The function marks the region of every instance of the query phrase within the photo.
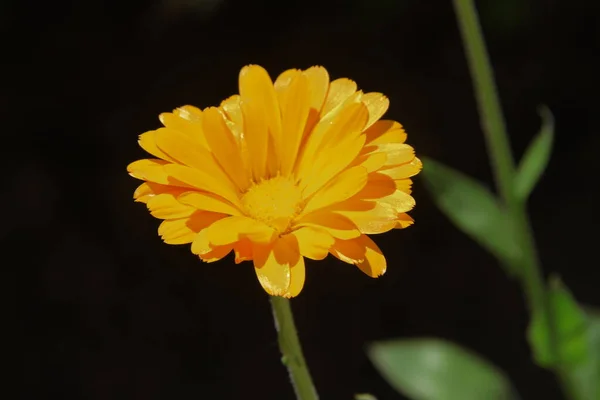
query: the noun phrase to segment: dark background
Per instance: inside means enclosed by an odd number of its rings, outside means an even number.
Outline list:
[[[7,292],[15,295],[17,341],[9,345],[18,352],[18,398],[107,399],[293,399],[279,356],[268,299],[257,281],[250,263],[234,265],[231,258],[215,264],[203,264],[184,246],[163,245],[156,232],[159,222],[131,198],[138,182],[127,175],[125,165],[145,155],[137,144],[137,134],[159,127],[158,114],[184,104],[215,105],[237,90],[237,73],[244,64],[259,63],[274,76],[285,69],[324,65],[333,77],[352,77],[364,91],[382,91],[392,99],[387,117],[403,122],[418,154],[436,158],[492,185],[468,72],[450,1],[388,0],[325,1],[143,0],[130,1],[34,2],[12,0],[0,4],[4,69],[2,91],[4,184],[2,232],[5,271],[16,271],[17,281]],[[333,258],[308,265],[306,287],[293,304],[307,359],[322,399],[351,399],[354,393],[369,392],[381,399],[401,399],[379,376],[365,356],[364,346],[371,341],[399,337],[430,336],[447,338],[480,353],[508,373],[524,399],[561,399],[554,376],[533,365],[525,338],[528,315],[518,284],[504,275],[494,259],[456,229],[435,207],[418,178],[413,192],[417,202],[414,227],[374,237],[388,258],[388,273],[376,281]],[[594,0],[490,0],[478,2],[516,155],[520,155],[540,126],[535,107],[545,102],[556,115],[557,137],[550,166],[531,200],[531,216],[545,270],[558,272],[582,304],[600,305],[596,234],[598,222],[598,94],[600,3]]]

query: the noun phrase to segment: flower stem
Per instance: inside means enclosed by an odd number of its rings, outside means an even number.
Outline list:
[[[295,325],[290,303],[288,299],[276,296],[270,297],[278,338],[279,347],[283,356],[282,359],[283,364],[287,367],[297,400],[317,400],[318,396],[313,384],[308,368],[305,361]]]
[[[536,249],[535,242],[526,208],[526,204],[516,196],[514,190],[515,166],[511,151],[510,144],[491,67],[476,9],[473,0],[453,0],[455,11],[462,37],[475,91],[482,129],[485,135],[487,150],[490,157],[497,187],[509,216],[514,224],[515,234],[521,246],[522,255],[519,266],[520,276],[531,312],[539,312],[546,315],[547,326],[550,342],[550,350],[555,360],[557,355],[557,332],[555,316],[549,304],[549,300]]]

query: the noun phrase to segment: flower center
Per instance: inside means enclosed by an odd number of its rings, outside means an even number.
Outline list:
[[[262,181],[251,186],[242,198],[242,203],[248,216],[264,223],[276,229],[279,233],[283,233],[288,229],[291,222],[298,214],[301,210],[302,206],[302,195],[300,189],[289,179],[285,177],[277,176],[276,177]]]

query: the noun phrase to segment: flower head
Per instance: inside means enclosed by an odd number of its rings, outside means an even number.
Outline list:
[[[411,196],[411,177],[418,173],[422,166],[412,147],[404,143],[406,134],[399,122],[380,119],[389,106],[388,98],[379,93],[362,93],[353,81],[344,78],[331,81],[324,67],[284,71],[274,83],[261,66],[251,65],[240,70],[239,93],[223,101],[219,107],[210,107],[203,110],[187,105],[159,116],[164,127],[141,134],[139,145],[154,157],[133,162],[128,167],[129,175],[144,181],[134,193],[135,200],[146,204],[152,216],[164,220],[157,231],[168,244],[191,244],[191,251],[207,262],[218,261],[233,250],[236,263],[252,259],[260,284],[271,295],[293,297],[300,293],[305,281],[304,257],[320,261],[330,253],[344,262],[355,265],[371,277],[381,276],[386,270],[386,261],[379,248],[368,236],[411,225],[414,221],[406,213],[416,204]]]

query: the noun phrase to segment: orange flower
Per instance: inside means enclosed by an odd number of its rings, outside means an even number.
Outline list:
[[[300,293],[305,281],[304,257],[320,260],[331,254],[343,261],[357,266],[370,277],[378,277],[386,271],[386,261],[377,245],[367,236],[409,226],[414,222],[406,213],[414,207],[416,201],[410,196],[412,177],[423,168],[412,147],[404,143],[407,134],[396,121],[379,120],[388,108],[389,100],[380,93],[361,93],[353,81],[344,78],[331,81],[324,67],[285,71],[274,82],[261,66],[251,65],[240,70],[238,94],[205,111],[188,105],[159,116],[164,127],[141,134],[139,145],[156,158],[134,161],[127,168],[130,175],[144,181],[134,193],[135,200],[146,204],[152,215],[164,220],[157,231],[168,244],[191,244],[192,252],[208,263],[219,260],[234,250],[236,263],[252,259],[260,283],[268,293],[275,296],[294,297]]]

